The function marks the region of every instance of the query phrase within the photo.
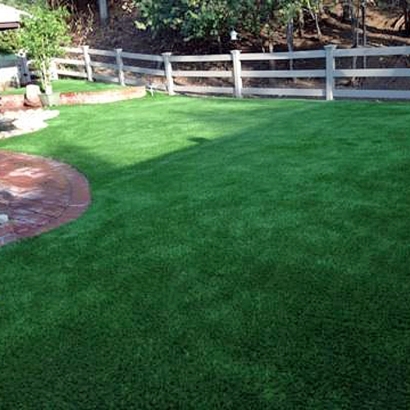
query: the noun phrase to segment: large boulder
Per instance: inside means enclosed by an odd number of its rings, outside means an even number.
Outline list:
[[[40,90],[40,86],[31,84],[26,86],[26,90],[24,100],[24,105],[29,107],[36,108],[41,107],[42,105],[40,98],[41,91]]]

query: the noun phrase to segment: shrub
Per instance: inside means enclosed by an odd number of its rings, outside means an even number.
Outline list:
[[[9,31],[4,31],[0,32],[0,54],[9,54],[17,52],[20,48],[19,36],[17,31],[15,30],[7,30]]]
[[[63,46],[69,44],[70,40],[68,33],[68,27],[65,20],[68,14],[65,9],[61,8],[54,10],[46,8],[36,7],[31,12],[31,16],[23,18],[23,26],[19,33],[19,41],[21,46],[33,61],[40,74],[40,81],[43,91],[51,92],[51,84],[50,67],[52,59],[63,54]]]

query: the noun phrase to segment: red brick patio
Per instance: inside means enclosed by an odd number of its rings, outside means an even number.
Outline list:
[[[35,236],[78,218],[88,207],[90,203],[89,185],[85,177],[68,165],[41,157],[5,151],[0,151],[0,214],[8,215],[9,221],[0,226],[0,246],[21,238]]]

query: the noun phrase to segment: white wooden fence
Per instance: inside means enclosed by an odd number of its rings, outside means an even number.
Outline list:
[[[75,58],[56,58],[57,75],[84,78],[90,81],[97,80],[116,82],[122,85],[135,84],[141,81],[141,77],[145,77],[147,82],[167,90],[170,95],[177,93],[216,94],[227,94],[239,97],[253,95],[325,98],[330,101],[335,98],[398,99],[410,99],[410,68],[383,67],[385,62],[392,61],[392,56],[399,56],[406,64],[410,51],[410,46],[374,48],[338,49],[333,45],[327,45],[322,50],[287,52],[263,53],[242,53],[238,50],[233,50],[230,54],[185,56],[164,53],[160,55],[152,55],[124,52],[121,48],[112,51],[92,49],[87,46],[66,49],[67,55]],[[372,77],[388,79],[409,77],[408,85],[399,89],[367,89],[341,86],[337,83],[342,79],[362,78],[367,79]],[[303,61],[302,67],[306,67],[308,61],[316,61],[313,69],[279,69],[275,66],[291,61],[293,67],[299,59]],[[193,79],[211,79],[217,78],[218,84],[213,86],[193,84],[189,82]],[[269,87],[272,80],[286,82],[278,87]],[[201,70],[190,68],[197,63],[208,66]],[[295,79],[306,81],[307,86],[296,86]],[[265,64],[264,69],[258,69],[251,65],[256,62],[260,66]],[[352,68],[357,66],[362,59],[362,68]],[[257,79],[257,86],[251,84],[253,79]],[[264,78],[268,85],[262,83]],[[373,64],[369,64],[372,57]],[[218,64],[210,67],[214,63]]]

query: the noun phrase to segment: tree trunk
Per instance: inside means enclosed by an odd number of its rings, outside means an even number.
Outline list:
[[[107,0],[98,0],[98,4],[100,17],[101,23],[106,24],[108,20],[108,11]]]
[[[275,60],[269,60],[268,62],[269,66],[269,70],[274,71],[276,68]],[[273,53],[274,51],[274,46],[273,42],[270,41],[268,45],[269,53]],[[274,78],[270,78],[269,81],[269,85],[272,87],[276,85],[276,79]]]
[[[351,20],[351,27],[352,43],[352,47],[354,48],[358,47],[359,43],[358,21],[358,16],[354,5],[352,0],[349,1],[349,5]]]
[[[342,3],[342,16],[341,18],[342,22],[347,23],[351,21],[351,1],[349,0],[343,0]]]
[[[409,5],[407,0],[401,0],[401,5],[403,12],[405,28],[405,32],[407,36],[410,36],[410,18]]]
[[[362,24],[363,36],[362,43],[363,47],[367,47],[367,30],[366,26],[367,12],[367,4],[366,0],[362,0],[360,8],[361,6]],[[363,68],[366,69],[367,67],[367,61],[366,56],[363,56]]]
[[[293,40],[294,40],[293,36],[294,30],[294,26],[293,19],[292,19],[288,21],[286,29],[286,37],[288,50],[289,52],[293,52]],[[293,58],[289,59],[289,69],[292,70],[293,70]]]
[[[319,18],[318,13],[314,12],[316,13],[313,14],[316,28],[317,34],[319,41],[322,37],[322,34],[321,29],[319,23]]]
[[[301,39],[303,37],[304,33],[304,26],[305,24],[303,10],[302,8],[298,13],[298,35]]]

